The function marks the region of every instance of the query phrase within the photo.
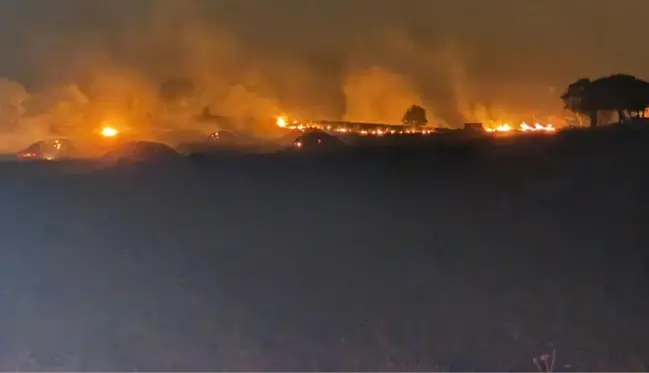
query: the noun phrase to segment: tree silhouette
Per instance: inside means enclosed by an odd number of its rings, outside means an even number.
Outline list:
[[[592,105],[587,101],[589,100],[588,93],[588,89],[591,83],[590,79],[586,78],[582,78],[569,85],[565,93],[561,97],[564,103],[566,109],[578,114],[590,115],[591,126],[596,125],[597,119],[597,111],[593,112],[589,109]]]
[[[426,111],[423,107],[416,105],[412,105],[406,112],[403,117],[402,122],[404,125],[417,126],[423,126],[428,123]]]
[[[575,113],[589,115],[591,126],[598,126],[598,112],[603,111],[616,111],[621,122],[632,116],[643,117],[645,109],[649,106],[649,83],[630,75],[617,74],[592,81],[586,78],[582,78],[571,84],[561,97],[565,104],[565,108]]]

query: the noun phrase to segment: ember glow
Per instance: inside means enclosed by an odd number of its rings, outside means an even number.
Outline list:
[[[119,133],[119,131],[118,130],[114,128],[109,126],[104,126],[101,132],[102,136],[107,137],[114,137],[118,135]]]
[[[491,133],[499,133],[522,132],[530,132],[549,133],[553,133],[558,130],[551,124],[544,125],[537,123],[533,126],[523,122],[516,129],[507,123],[504,123],[494,128],[485,128],[485,131]]]
[[[283,128],[287,128],[288,126],[288,122],[286,118],[286,117],[281,116],[279,117],[278,117],[276,122],[278,127]]]
[[[400,125],[372,124],[365,124],[342,122],[322,122],[290,120],[286,116],[281,116],[276,118],[276,125],[281,128],[303,132],[311,130],[318,130],[326,132],[332,132],[340,134],[367,136],[375,136],[379,137],[388,135],[407,134],[414,134],[429,135],[434,133],[434,129],[428,128],[418,128]]]
[[[487,129],[487,132],[511,132],[513,129],[509,124],[505,123],[500,125],[495,128]]]
[[[550,124],[544,126],[538,123],[537,123],[533,126],[528,125],[528,124],[523,122],[520,127],[520,130],[524,132],[537,132],[541,131],[546,132],[554,132],[557,130]]]
[[[432,135],[438,132],[438,129],[399,125],[340,122],[323,121],[325,122],[291,120],[285,116],[280,116],[276,118],[276,125],[281,128],[303,132],[311,130],[317,130],[345,135],[374,136],[379,137],[389,135]],[[558,130],[551,124],[543,125],[539,123],[534,124],[533,126],[523,122],[517,127],[505,122],[494,127],[483,126],[484,131],[488,133],[509,133],[513,134],[522,133],[553,133]]]

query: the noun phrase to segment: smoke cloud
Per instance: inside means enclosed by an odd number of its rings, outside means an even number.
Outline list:
[[[379,67],[372,67],[365,70],[354,71],[344,80],[343,91],[346,101],[346,112],[344,117],[345,121],[379,123],[383,122],[394,123],[399,123],[404,113],[404,109],[413,104],[421,105],[421,98],[409,81],[403,76]]]
[[[10,151],[47,136],[81,136],[96,129],[104,121],[118,122],[143,133],[159,127],[211,130],[214,125],[195,120],[204,111],[224,116],[265,119],[282,114],[303,118],[398,123],[406,109],[415,103],[426,108],[431,125],[457,127],[465,121],[480,121],[488,124],[504,121],[536,120],[561,125],[565,117],[558,97],[567,84],[581,77],[624,72],[646,77],[649,53],[641,47],[641,26],[628,20],[627,9],[649,12],[649,3],[643,0],[626,0],[624,9],[611,8],[604,0],[545,1],[541,4],[511,0],[435,2],[428,0],[390,1],[386,0],[324,1],[271,0],[221,1],[193,0],[92,0],[23,0],[0,4],[0,45],[4,57],[0,64],[0,149]],[[273,127],[246,120],[241,128],[262,136],[274,136]],[[168,96],[161,95],[161,86],[171,81],[192,82]]]

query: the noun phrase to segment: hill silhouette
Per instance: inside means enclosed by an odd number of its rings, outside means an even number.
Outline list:
[[[646,234],[649,178],[644,171],[649,157],[649,126],[633,120],[625,125],[539,136],[443,141],[419,145],[344,149],[340,153],[259,155],[204,161],[199,168],[190,163],[83,171],[72,163],[1,164],[3,206],[0,229],[4,241],[0,275],[1,330],[10,344],[1,344],[0,369],[49,370],[533,370],[532,358],[556,349],[558,370],[629,370],[646,368],[649,345],[646,340],[648,271]]]

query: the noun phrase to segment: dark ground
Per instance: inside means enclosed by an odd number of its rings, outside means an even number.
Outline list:
[[[536,370],[531,358],[557,349],[556,370],[647,370],[649,366],[649,246],[648,191],[649,131],[606,130],[499,142],[420,146],[402,150],[367,150],[332,156],[282,156],[155,166],[144,169],[58,174],[70,165],[3,164],[0,169],[2,259],[0,263],[0,371],[61,370],[161,371],[178,370],[359,370],[405,371]]]

